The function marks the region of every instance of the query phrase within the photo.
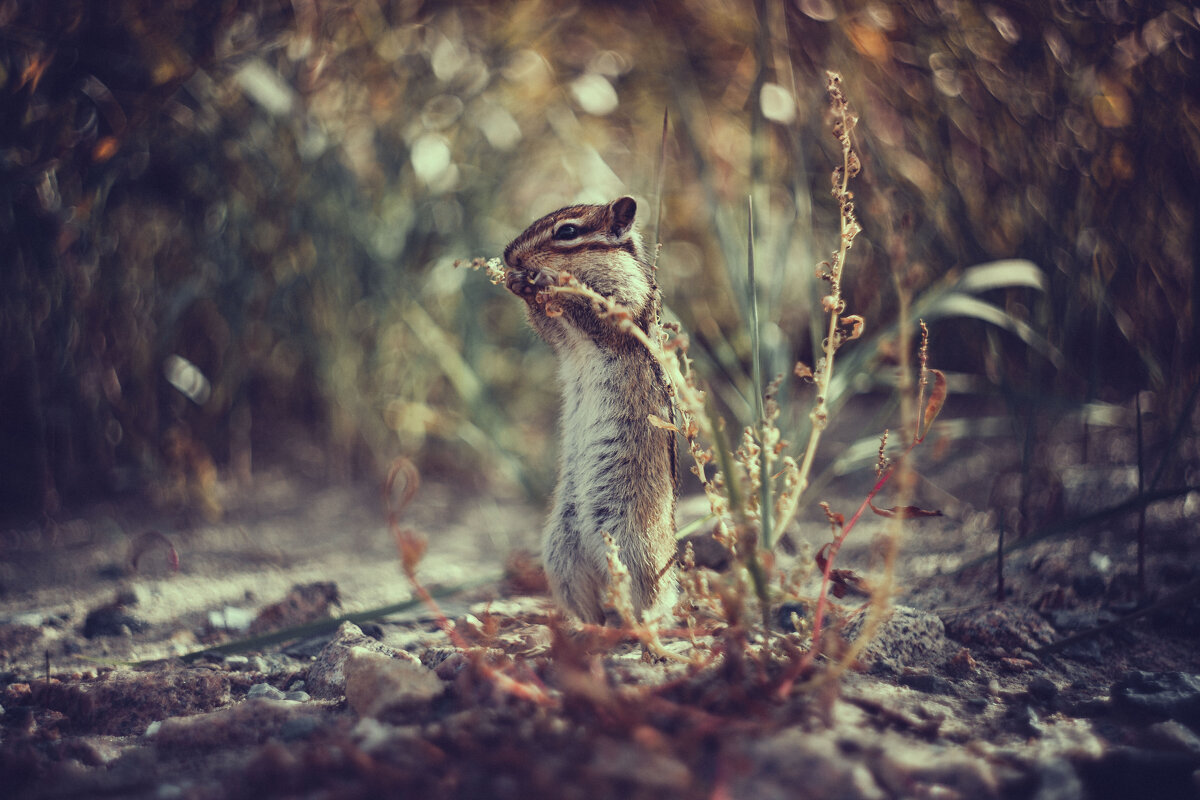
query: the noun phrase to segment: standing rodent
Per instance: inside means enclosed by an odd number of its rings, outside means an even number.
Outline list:
[[[587,298],[561,293],[553,297],[562,314],[549,315],[537,296],[542,288],[554,284],[560,271],[568,272],[593,289],[625,306],[651,341],[657,341],[662,298],[635,224],[636,201],[624,196],[606,205],[580,205],[563,208],[537,220],[505,248],[506,288],[526,301],[530,324],[556,353],[563,400],[559,473],[553,508],[544,530],[543,557],[552,592],[565,609],[585,622],[603,623],[610,572],[602,532],[610,533],[631,576],[633,609],[643,620],[661,617],[673,607],[677,590],[673,567],[677,490],[673,433],[649,423],[650,415],[671,420],[671,401],[658,363],[639,341],[598,316]]]

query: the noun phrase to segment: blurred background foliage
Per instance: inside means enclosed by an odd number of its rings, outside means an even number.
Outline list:
[[[1190,412],[1200,371],[1200,91],[1200,14],[1188,3],[1119,0],[983,3],[961,0],[593,3],[268,0],[0,0],[0,502],[8,511],[53,514],[62,504],[150,488],[153,498],[218,514],[217,475],[245,481],[261,463],[282,463],[325,478],[375,478],[399,454],[470,489],[492,482],[541,495],[553,482],[556,399],[552,358],[526,328],[519,303],[455,260],[494,255],[534,218],[567,203],[636,194],[650,235],[664,108],[668,113],[659,274],[668,306],[693,334],[694,350],[727,416],[749,422],[745,198],[754,196],[759,298],[767,376],[812,358],[820,284],[813,270],[836,247],[837,215],[828,180],[839,151],[825,119],[824,70],[838,70],[863,123],[857,129],[864,170],[854,187],[863,231],[850,255],[845,293],[869,330],[840,392],[886,389],[901,300],[934,322],[932,363],[952,372],[952,392],[1005,398],[1014,420],[1060,416],[1150,389],[1167,420]],[[807,413],[800,402],[784,426],[798,439]]]

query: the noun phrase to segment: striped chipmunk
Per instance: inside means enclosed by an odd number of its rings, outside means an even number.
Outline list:
[[[553,295],[554,307],[549,314],[541,289],[553,285],[564,271],[631,310],[634,323],[657,342],[662,298],[635,222],[636,200],[624,196],[607,205],[571,205],[540,218],[508,245],[504,253],[507,289],[525,301],[531,326],[556,354],[562,394],[560,465],[554,503],[543,533],[543,557],[550,585],[559,605],[584,622],[605,623],[610,573],[603,533],[611,535],[630,576],[633,607],[641,619],[651,621],[669,614],[677,594],[674,569],[677,486],[673,432],[651,425],[649,415],[671,420],[671,400],[658,363],[639,341],[598,316],[588,298],[560,293]]]

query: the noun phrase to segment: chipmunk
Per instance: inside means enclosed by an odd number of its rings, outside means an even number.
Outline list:
[[[579,205],[562,208],[534,222],[505,248],[506,288],[526,302],[531,327],[556,352],[562,395],[560,466],[553,507],[543,534],[543,557],[551,589],[561,606],[584,622],[603,623],[610,575],[602,532],[612,535],[630,577],[634,610],[644,621],[661,617],[671,610],[677,593],[674,571],[677,482],[673,432],[651,424],[650,415],[671,420],[671,397],[658,363],[641,342],[598,315],[587,298],[566,294],[553,295],[554,310],[548,314],[543,289],[556,283],[559,273],[564,271],[631,310],[634,323],[657,342],[662,298],[635,224],[636,201],[625,196],[606,205]]]

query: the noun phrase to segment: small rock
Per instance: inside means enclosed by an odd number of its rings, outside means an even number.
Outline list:
[[[1147,738],[1152,742],[1163,746],[1164,748],[1200,756],[1200,736],[1176,720],[1169,720],[1150,725],[1147,729]]]
[[[247,692],[246,699],[263,698],[277,700],[281,700],[285,698],[285,693],[277,688],[267,683],[258,683],[251,686]]]
[[[1176,672],[1155,673],[1138,671],[1132,671],[1117,681],[1112,688],[1111,695],[1114,703],[1119,706],[1149,714],[1156,717],[1176,720],[1193,728],[1200,728],[1200,676]]]
[[[978,651],[988,651],[997,647],[1010,651],[1026,650],[1035,651],[1055,640],[1055,631],[1040,615],[1029,609],[1005,603],[978,610],[973,610],[944,617],[946,635]]]
[[[945,665],[944,669],[954,677],[963,678],[973,675],[978,671],[978,665],[968,648],[961,648]]]
[[[404,711],[430,702],[444,691],[446,685],[430,670],[418,663],[393,658],[362,648],[353,648],[345,664],[345,693],[348,704],[362,717],[379,717],[390,711]]]
[[[990,704],[988,698],[977,696],[968,698],[963,702],[966,709],[974,713],[979,713],[985,710]]]
[[[1003,657],[999,659],[999,665],[1003,671],[1016,674],[1026,672],[1034,666],[1033,662],[1027,659],[1007,657]]]
[[[1043,676],[1036,676],[1030,682],[1027,687],[1028,694],[1034,699],[1044,704],[1052,704],[1057,697],[1058,693],[1058,687],[1054,682]]]
[[[927,693],[948,695],[954,693],[953,683],[946,679],[928,672],[901,674],[897,680],[902,685]]]
[[[349,622],[343,622],[334,637],[321,651],[307,673],[306,680],[306,691],[313,697],[320,699],[334,699],[345,694],[346,684],[345,666],[354,648],[361,648],[396,659],[419,665],[417,657],[409,653],[395,650],[363,634],[359,627]]]
[[[101,636],[110,637],[126,636],[130,633],[141,633],[148,629],[148,624],[130,614],[119,604],[111,604],[92,610],[85,619],[83,634],[86,638],[90,639]]]
[[[887,674],[900,674],[907,668],[928,668],[940,662],[948,645],[942,620],[935,615],[905,606],[895,606],[878,626],[870,642],[859,658],[872,671]],[[866,611],[852,618],[846,626],[846,638],[851,641],[857,636],[865,622]]]
[[[312,699],[307,692],[301,691],[289,691],[284,694],[284,699],[287,700],[297,702],[307,702]]]
[[[739,798],[760,798],[766,800],[781,800],[797,797],[797,787],[807,787],[812,790],[811,797],[845,800],[881,800],[888,796],[867,767],[858,760],[848,756],[829,735],[809,733],[797,728],[789,728],[777,734],[747,744],[740,760],[748,767],[731,781],[729,796]]]
[[[288,687],[288,691],[301,691],[305,689],[305,681],[301,680],[294,680]]]

